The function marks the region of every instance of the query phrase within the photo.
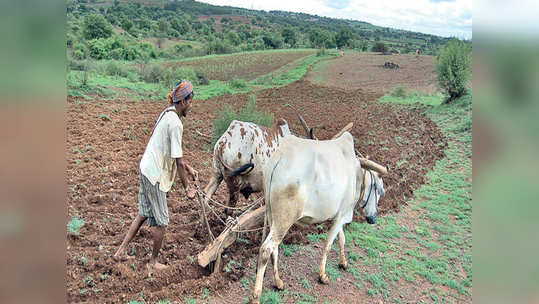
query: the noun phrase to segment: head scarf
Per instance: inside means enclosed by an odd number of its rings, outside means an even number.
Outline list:
[[[174,104],[183,100],[194,91],[191,83],[189,80],[186,80],[185,79],[175,85],[174,89],[173,100]]]

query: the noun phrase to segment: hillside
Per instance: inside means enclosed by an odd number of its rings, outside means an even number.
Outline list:
[[[215,6],[190,0],[180,1],[145,0],[128,1],[92,0],[68,0],[67,5],[67,42],[68,52],[76,60],[86,59],[149,60],[159,58],[173,59],[178,58],[256,50],[270,49],[323,47],[328,48],[342,47],[365,51],[371,51],[376,44],[384,43],[389,51],[404,53],[410,53],[419,48],[424,54],[434,54],[450,39],[426,34],[376,26],[366,22],[323,17],[309,14],[278,11],[261,11],[223,6]]]

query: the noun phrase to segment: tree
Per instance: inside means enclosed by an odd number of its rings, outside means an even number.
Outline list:
[[[372,52],[380,52],[384,53],[387,52],[388,49],[384,42],[376,42],[372,48]]]
[[[438,85],[445,91],[449,97],[445,102],[449,102],[466,94],[466,88],[471,72],[471,62],[472,60],[470,47],[465,42],[455,39],[447,44],[441,51],[437,59],[437,66],[436,66]]]
[[[296,34],[294,30],[292,28],[288,27],[283,29],[281,34],[284,40],[284,42],[288,44],[293,47],[296,43]]]
[[[335,47],[336,43],[335,42],[335,38],[334,34],[326,30],[323,30],[319,28],[314,28],[311,32],[309,36],[309,39],[314,46],[318,48],[324,47],[327,48],[331,48]]]
[[[361,51],[367,51],[368,49],[369,44],[367,40],[364,39],[359,42],[359,47]]]
[[[169,25],[166,19],[159,19],[158,22],[158,27],[160,32],[162,33],[166,33],[168,30],[168,25]]]
[[[234,31],[230,31],[225,35],[226,39],[232,43],[232,44],[236,46],[240,44],[240,41],[241,43],[239,36]]]
[[[124,16],[121,20],[121,26],[124,30],[129,32],[129,31],[133,26],[133,22],[128,18]]]
[[[341,29],[337,35],[336,36],[336,43],[339,48],[341,47],[348,46],[349,46],[350,42],[354,37],[354,34],[350,28],[346,27],[342,29]]]
[[[98,38],[107,38],[111,36],[113,28],[105,19],[102,15],[98,14],[89,14],[84,17],[83,26],[83,35],[86,40],[90,40]]]

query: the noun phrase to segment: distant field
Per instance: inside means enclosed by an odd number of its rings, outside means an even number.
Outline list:
[[[349,90],[362,89],[381,94],[386,94],[392,90],[397,86],[402,86],[409,90],[416,90],[422,93],[432,94],[438,91],[435,80],[436,76],[434,71],[435,65],[435,57],[424,55],[382,55],[378,53],[368,53],[352,51],[347,51],[345,56],[333,60],[329,66],[324,62],[320,62],[307,77],[310,81]],[[400,69],[387,69],[383,67],[385,62],[391,62],[399,65]]]
[[[189,67],[202,70],[208,79],[226,81],[235,78],[241,78],[247,80],[251,80],[263,75],[271,72],[281,67],[298,59],[315,53],[315,49],[303,49],[301,50],[265,51],[233,54],[229,55],[209,56],[198,58],[185,60],[177,62],[169,62],[165,66],[176,66]]]

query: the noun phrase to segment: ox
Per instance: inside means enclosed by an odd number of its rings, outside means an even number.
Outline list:
[[[232,121],[228,128],[215,144],[213,156],[213,172],[209,183],[204,190],[206,194],[204,201],[204,206],[207,206],[208,201],[215,192],[220,183],[225,179],[229,192],[229,206],[235,207],[239,192],[247,199],[251,193],[262,191],[263,175],[263,171],[264,165],[277,148],[281,139],[291,133],[287,123],[284,119],[279,119],[272,128],[257,125],[253,123],[237,121],[237,120]],[[228,209],[224,211],[227,215],[231,214]]]
[[[345,236],[343,230],[343,225],[352,221],[354,208],[359,201],[369,223],[373,225],[376,221],[378,200],[385,195],[383,182],[378,172],[363,169],[355,154],[353,137],[348,131],[336,139],[325,141],[316,141],[289,136],[282,139],[279,148],[265,165],[264,174],[264,192],[266,203],[266,217],[270,226],[270,230],[259,251],[257,274],[252,296],[252,303],[258,303],[261,295],[263,278],[270,255],[273,261],[274,282],[276,287],[282,290],[285,286],[278,273],[278,247],[290,227],[297,222],[310,224],[319,223],[329,220],[333,222],[328,234],[319,269],[319,280],[326,285],[330,281],[325,271],[326,257],[334,240],[338,234],[340,249],[340,267],[347,269],[347,263],[344,252]]]

